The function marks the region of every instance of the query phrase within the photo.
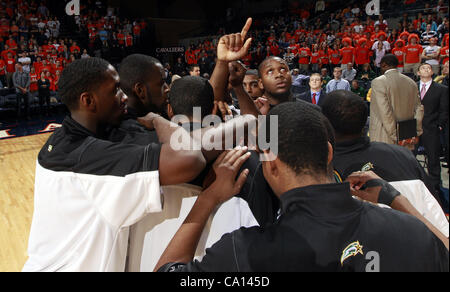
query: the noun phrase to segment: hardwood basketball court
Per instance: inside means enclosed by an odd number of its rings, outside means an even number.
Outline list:
[[[35,135],[4,140],[0,140],[0,272],[20,272],[27,259],[27,254],[28,238],[33,214],[34,198],[34,183],[36,162],[38,153],[47,140],[51,133]]]

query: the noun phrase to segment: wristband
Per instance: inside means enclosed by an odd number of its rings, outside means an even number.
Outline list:
[[[380,179],[376,179],[374,180],[368,181],[365,185],[366,188],[375,187],[380,187],[381,185],[381,188],[378,199],[378,203],[390,206],[395,199],[396,197],[401,195],[399,191],[398,191],[386,181]]]

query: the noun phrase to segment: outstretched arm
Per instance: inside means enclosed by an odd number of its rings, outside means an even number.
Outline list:
[[[443,242],[447,249],[449,249],[449,239],[443,234],[424,217],[420,214],[414,206],[410,203],[408,199],[401,194],[387,182],[383,180],[373,172],[369,171],[370,172],[357,172],[350,175],[346,181],[350,183],[352,194],[366,201],[388,205],[395,210],[409,214],[415,217],[424,223],[428,228],[432,232]],[[367,188],[363,189],[366,184]]]
[[[217,47],[217,62],[214,70],[211,76],[210,81],[214,91],[215,100],[220,101],[225,101],[225,92],[228,82],[228,64],[229,62],[238,60],[246,56],[250,47],[252,39],[250,38],[245,40],[252,23],[252,19],[249,17],[241,33],[226,35],[220,38]]]

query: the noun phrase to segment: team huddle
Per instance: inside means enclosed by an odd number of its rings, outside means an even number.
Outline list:
[[[401,189],[387,182],[416,180],[428,186],[426,174],[411,152],[404,147],[370,142],[366,129],[369,111],[364,101],[351,91],[339,90],[308,100],[292,93],[293,78],[285,59],[269,56],[252,71],[239,61],[247,55],[253,39],[247,38],[252,22],[250,18],[240,33],[221,36],[217,46],[217,62],[210,80],[193,76],[179,78],[169,86],[164,82],[164,66],[154,57],[137,54],[126,57],[117,69],[101,58],[77,59],[63,70],[58,83],[59,93],[70,114],[42,148],[37,160],[34,212],[28,247],[29,258],[22,271],[125,271],[131,227],[147,216],[155,216],[168,207],[160,187],[186,184],[198,186],[202,190],[188,214],[155,265],[154,271],[211,272],[246,272],[367,271],[366,253],[375,252],[381,257],[379,271],[448,271],[448,220],[442,226],[423,215]],[[234,197],[244,199],[258,226],[241,228],[225,234],[206,251],[202,261],[193,258],[203,232],[216,209]],[[271,143],[250,143],[250,136],[270,137]],[[211,126],[205,119],[214,115],[221,123]],[[436,213],[443,213],[432,193]],[[310,80],[321,86],[320,74]],[[191,147],[173,147],[175,140]],[[389,68],[390,58],[380,61]],[[174,119],[181,116],[187,117],[182,121]]]

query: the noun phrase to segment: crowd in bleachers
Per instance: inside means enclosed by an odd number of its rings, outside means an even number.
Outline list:
[[[323,71],[324,83],[322,87],[326,88],[327,82],[333,78],[333,69],[338,66],[344,70],[343,76],[350,84],[356,80],[352,89],[366,99],[370,89],[370,81],[380,75],[380,61],[385,54],[392,53],[398,57],[400,62],[398,69],[415,79],[418,66],[422,61],[432,64],[435,77],[440,76],[444,65],[448,60],[448,8],[443,1],[424,2],[418,1],[381,1],[386,9],[398,5],[393,11],[404,11],[398,17],[387,20],[382,15],[369,17],[365,12],[366,2],[359,2],[337,10],[331,10],[327,3],[322,4],[318,0],[315,5],[311,5],[301,8],[295,5],[283,13],[255,19],[254,30],[250,36],[253,40],[249,55],[241,60],[249,68],[255,69],[267,56],[279,56],[285,60],[294,74],[300,77]],[[190,45],[181,60],[171,66],[173,74],[182,75],[188,74],[190,66],[197,64],[200,68],[201,74],[211,75],[214,66],[216,39],[206,38]],[[301,92],[305,90],[308,82],[297,82],[300,88],[293,88]],[[220,29],[216,35],[223,35],[225,29]],[[431,58],[426,54],[436,54]]]
[[[94,56],[101,57],[109,60],[115,57],[121,58],[133,52],[136,45],[140,43],[141,36],[146,27],[146,22],[139,20],[120,19],[113,8],[102,9],[100,1],[83,3],[81,7],[81,15],[74,18],[77,33],[72,31],[63,33],[73,27],[64,27],[63,21],[52,13],[44,2],[16,0],[0,2],[0,108],[8,110],[13,107],[17,107],[17,115],[22,111],[17,105],[24,104],[26,116],[30,117],[29,105],[36,106],[40,104],[40,112],[43,113],[49,110],[42,107],[47,99],[47,93],[52,97],[50,101],[55,104],[61,103],[57,94],[59,77],[63,69],[74,60]],[[28,82],[27,93],[21,96],[23,102],[16,97],[17,87],[14,83],[14,75],[17,71],[17,64],[20,64],[23,70],[29,77]],[[49,82],[49,88],[41,88],[38,81],[41,77]]]

